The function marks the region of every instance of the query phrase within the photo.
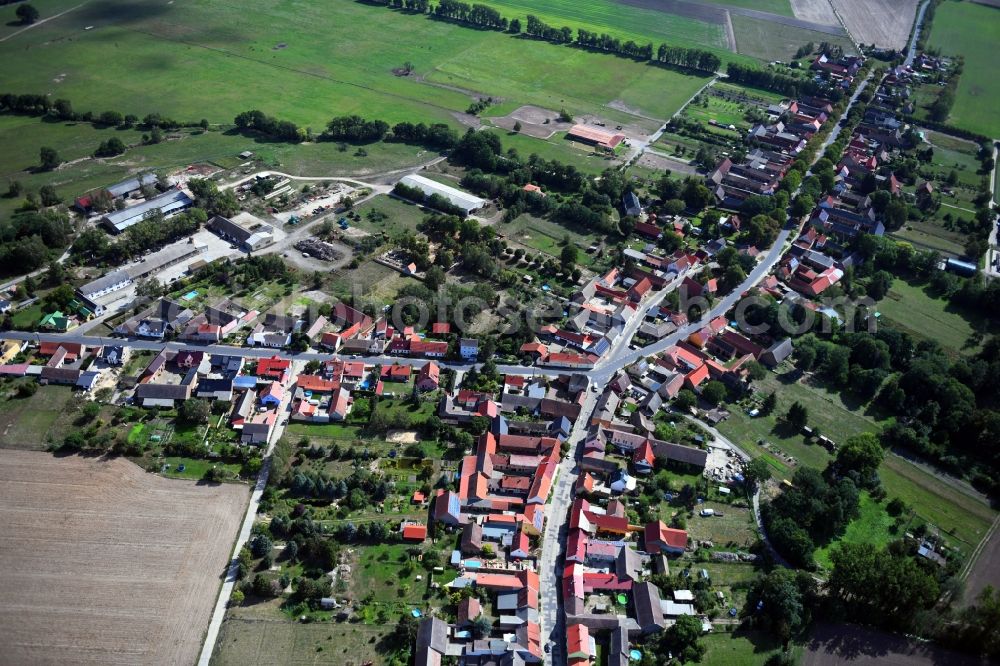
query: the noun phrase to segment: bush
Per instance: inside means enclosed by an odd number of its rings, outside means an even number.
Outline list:
[[[38,389],[37,382],[31,381],[18,384],[16,390],[16,396],[19,398],[26,398],[34,395]]]

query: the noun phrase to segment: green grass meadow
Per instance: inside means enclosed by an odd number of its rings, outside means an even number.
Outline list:
[[[615,163],[612,159],[583,147],[578,143],[567,140],[564,132],[558,132],[546,140],[524,134],[510,132],[497,128],[487,130],[497,135],[505,149],[515,149],[523,159],[535,154],[550,160],[555,160],[574,166],[585,173],[596,174],[607,168],[613,167]]]
[[[487,4],[497,8],[501,14],[510,18],[519,17],[523,25],[526,15],[531,14],[554,26],[568,25],[575,29],[579,27],[599,32],[609,32],[626,39],[633,39],[638,42],[653,41],[656,46],[661,42],[689,46],[705,47],[722,51],[720,55],[725,55],[726,43],[724,31],[721,25],[660,11],[630,6],[626,8],[612,0],[490,0]],[[787,0],[764,0],[768,3],[788,6]]]
[[[937,527],[942,533],[950,536],[953,543],[967,554],[971,552],[987,532],[996,512],[983,502],[960,491],[940,478],[929,473],[898,456],[888,454],[878,473],[889,498],[898,497],[911,507],[918,518]]]
[[[251,150],[268,166],[293,175],[314,176],[363,176],[416,165],[434,158],[436,153],[398,143],[377,143],[366,147],[367,156],[359,156],[354,149],[340,150],[335,143],[325,142],[294,145],[259,141],[233,133],[218,131],[168,133],[166,141],[155,145],[136,145],[119,157],[100,159],[88,158],[103,140],[116,136],[127,143],[138,144],[141,133],[114,129],[97,129],[88,123],[48,122],[38,118],[0,115],[0,143],[4,148],[4,158],[0,164],[0,193],[5,193],[10,182],[18,180],[30,191],[36,191],[43,185],[52,184],[66,202],[89,190],[115,182],[140,171],[167,173],[195,163],[207,162],[229,167],[237,154],[245,150]],[[67,163],[50,172],[37,172],[31,169],[39,163],[39,150],[41,146],[53,147]],[[21,203],[20,199],[0,196],[0,214],[10,213]]]
[[[892,540],[901,537],[904,530],[894,533],[890,530],[895,520],[885,510],[884,504],[877,503],[866,493],[862,493],[860,501],[860,515],[849,523],[843,535],[829,544],[815,551],[815,562],[828,569],[833,566],[829,556],[836,546],[843,543],[862,544],[872,544],[878,547],[882,547]]]
[[[949,120],[950,124],[994,138],[1000,137],[1000,117],[997,113],[997,107],[1000,102],[1000,80],[997,76],[995,62],[997,44],[1000,44],[1000,8],[968,2],[944,2],[936,10],[928,45],[950,55],[962,55],[966,61],[959,83],[955,102]]]
[[[792,403],[798,401],[808,409],[809,424],[839,444],[852,436],[865,432],[877,432],[883,424],[873,417],[865,414],[863,405],[852,404],[848,395],[834,391],[829,391],[808,378],[796,382],[785,381],[786,377],[770,373],[756,385],[763,395],[774,391],[778,398],[778,405],[774,412],[768,415],[749,416],[744,409],[734,406],[730,417],[718,425],[720,432],[738,445],[754,455],[764,455],[779,478],[790,478],[785,475],[794,474],[795,466],[776,453],[775,449],[795,459],[796,463],[822,469],[830,459],[830,454],[819,444],[807,444],[801,434],[786,432],[777,427],[778,418],[785,414]],[[762,448],[757,442],[763,439],[771,445],[770,450]]]
[[[39,386],[34,395],[24,398],[7,398],[0,402],[0,447],[33,450],[44,450],[50,442],[59,443],[73,428],[72,424],[73,416],[71,409],[76,403],[73,396],[73,388],[66,386],[49,385]],[[30,378],[19,381],[24,382],[36,382]]]
[[[761,666],[782,653],[781,643],[769,634],[753,631],[740,631],[732,633],[717,632],[704,636],[699,642],[706,647],[706,653],[700,663],[713,666]],[[797,657],[802,651],[800,646],[794,645],[791,653]]]
[[[311,3],[300,0],[266,0],[248,12],[243,4],[195,0],[181,4],[100,1],[89,3],[0,44],[0,77],[8,91],[45,93],[72,100],[76,108],[99,111],[111,108],[141,116],[154,110],[180,119],[230,123],[237,112],[254,107],[317,130],[334,115],[353,113],[394,122],[409,120],[453,122],[452,113],[466,110],[471,92],[578,112],[590,112],[618,98],[652,116],[666,117],[706,79],[614,57],[485,31],[474,30],[354,2]],[[416,68],[413,77],[397,77],[391,71],[409,60]]]
[[[970,351],[967,342],[975,330],[975,323],[979,318],[970,319],[965,313],[959,312],[944,299],[937,298],[930,294],[925,287],[896,279],[887,296],[877,303],[878,310],[881,314],[880,319],[892,327],[906,332],[918,340],[923,339],[934,340],[951,353],[956,355],[960,352]]]

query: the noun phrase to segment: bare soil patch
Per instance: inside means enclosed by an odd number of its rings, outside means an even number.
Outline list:
[[[909,640],[902,636],[852,625],[818,624],[813,631],[800,664],[804,666],[928,666],[936,665],[963,666],[979,665],[983,662],[974,657],[936,647],[930,644]]]
[[[506,116],[488,118],[494,125],[509,131],[513,131],[515,123],[521,123],[521,133],[537,138],[548,139],[558,131],[566,131],[572,127],[574,123],[558,122],[559,112],[530,105],[526,105],[518,108]]]
[[[6,529],[0,546],[0,643],[5,664],[188,664],[195,663],[239,523],[248,499],[248,488],[236,485],[208,485],[167,479],[147,473],[124,459],[105,460],[79,457],[57,457],[41,452],[5,451],[0,456],[0,522]]]
[[[641,115],[640,111],[629,107],[619,100],[613,100],[606,105],[610,108],[636,116],[633,122],[623,124],[597,115],[585,114],[576,116],[572,122],[560,122],[558,118],[560,112],[531,105],[521,106],[505,116],[487,118],[496,126],[512,132],[516,122],[521,124],[520,133],[537,138],[548,139],[558,132],[566,132],[576,124],[595,125],[599,129],[623,133],[630,137],[642,140],[661,126],[662,120]]]
[[[665,170],[669,169],[673,174],[697,175],[698,171],[696,167],[679,160],[672,159],[646,150],[637,162],[637,165],[657,170]]]
[[[995,589],[1000,589],[1000,533],[995,524],[987,534],[986,539],[968,574],[963,600],[966,605],[972,605],[978,596],[988,584]]]
[[[386,435],[386,441],[403,444],[411,444],[419,441],[419,435],[416,431],[410,430],[389,430]]]
[[[831,0],[851,35],[854,39],[863,44],[874,44],[880,47],[899,49],[905,48],[920,0]]]

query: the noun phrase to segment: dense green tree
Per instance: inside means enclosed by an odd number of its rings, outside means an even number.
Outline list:
[[[699,641],[703,634],[701,619],[691,615],[681,615],[675,623],[664,631],[659,641],[659,653],[663,658],[669,653],[676,655],[684,662],[698,662],[704,654],[705,648]]]
[[[211,406],[209,402],[202,399],[193,398],[182,402],[178,410],[178,418],[182,423],[194,425],[206,424],[211,413]]]
[[[17,17],[23,25],[30,25],[35,23],[39,19],[40,15],[39,11],[32,5],[28,4],[20,4],[15,12]]]
[[[723,401],[727,395],[727,390],[725,385],[721,381],[713,380],[706,383],[702,390],[702,398],[712,405],[717,405]]]
[[[917,612],[932,605],[938,597],[940,590],[936,579],[907,554],[878,548],[870,543],[843,543],[832,551],[830,557],[833,565],[826,588],[828,592],[846,605],[853,618],[895,628],[907,628]]]
[[[62,200],[52,185],[46,184],[39,189],[39,196],[42,206],[54,206],[62,202]]]
[[[697,402],[697,396],[690,389],[681,389],[674,399],[674,407],[680,411],[685,412],[691,409]]]
[[[758,487],[772,477],[771,468],[763,458],[759,457],[750,461],[746,466],[744,470],[744,476],[748,485],[752,488]]]
[[[884,451],[876,436],[872,433],[861,433],[850,438],[838,448],[836,460],[841,472],[856,471],[863,479],[875,475],[884,457]]]
[[[53,148],[47,147],[41,147],[39,152],[40,154],[40,169],[47,171],[52,170],[59,166],[61,161],[57,152]],[[22,5],[22,7],[29,6],[27,5]]]
[[[771,633],[787,644],[790,639],[801,632],[811,622],[811,610],[816,598],[816,584],[811,575],[805,572],[798,572],[785,568],[777,568],[755,579],[751,585],[744,608],[743,614],[754,627]]]
[[[773,412],[777,405],[777,396],[775,391],[772,391],[767,394],[762,402],[760,410],[762,414],[767,415],[773,413]]]
[[[574,267],[578,259],[578,251],[576,245],[571,242],[564,244],[561,253],[560,258],[563,271],[570,270]]]
[[[801,402],[795,401],[790,406],[783,418],[783,422],[792,430],[796,432],[800,431],[808,423],[808,410]]]

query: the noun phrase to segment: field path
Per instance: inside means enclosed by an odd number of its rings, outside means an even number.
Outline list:
[[[738,53],[738,45],[736,39],[732,21],[731,12],[726,10],[725,15],[725,22],[724,26],[726,31],[726,36],[728,44],[728,48],[734,53]]]
[[[85,5],[88,2],[84,2],[52,16],[44,18],[31,24],[0,39],[0,42],[4,42],[11,38],[16,36],[28,30],[60,17]]]

